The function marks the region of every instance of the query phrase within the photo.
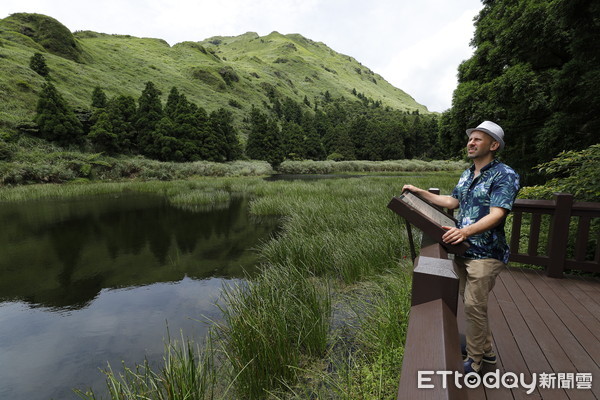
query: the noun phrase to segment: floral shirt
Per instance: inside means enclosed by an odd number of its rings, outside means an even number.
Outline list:
[[[475,165],[464,171],[452,193],[452,197],[456,198],[459,202],[459,211],[456,224],[459,229],[474,223],[489,214],[491,207],[499,207],[511,210],[519,188],[519,175],[511,168],[497,160],[493,161],[481,169],[479,176],[474,177]],[[470,247],[463,256],[472,259],[494,258],[508,264],[509,248],[507,244],[504,229],[505,221],[503,220],[499,225],[485,232],[471,236],[468,240]]]

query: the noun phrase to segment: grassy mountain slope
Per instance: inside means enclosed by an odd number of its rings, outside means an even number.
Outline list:
[[[268,94],[274,92],[283,97],[290,97],[299,102],[306,96],[311,103],[325,91],[336,97],[341,96],[352,97],[352,89],[395,109],[428,113],[427,109],[401,90],[394,87],[351,57],[337,53],[322,43],[317,43],[298,34],[282,35],[276,32],[260,38],[256,33],[248,33],[235,37],[213,37],[201,42],[185,42],[170,46],[163,40],[83,31],[73,33],[53,18],[38,14],[14,14],[0,21],[0,131],[12,131],[21,121],[30,121],[34,116],[38,94],[44,82],[43,78],[30,69],[29,60],[34,53],[41,52],[46,59],[52,81],[68,102],[74,107],[89,108],[93,87],[100,86],[109,97],[121,94],[139,97],[147,81],[153,81],[162,92],[165,100],[171,87],[175,86],[192,101],[210,111],[222,107],[232,109],[239,123],[253,103],[258,106],[269,103]]]

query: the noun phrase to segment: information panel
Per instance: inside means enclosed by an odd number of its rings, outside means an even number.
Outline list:
[[[388,205],[389,208],[401,216],[424,233],[444,247],[448,252],[461,255],[467,250],[469,246],[467,242],[462,242],[456,245],[447,244],[442,241],[442,237],[446,230],[442,226],[448,226],[452,227],[456,226],[456,221],[451,215],[414,193],[409,191],[404,191],[401,195],[393,198]]]

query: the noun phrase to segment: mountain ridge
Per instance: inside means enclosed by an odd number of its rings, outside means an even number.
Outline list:
[[[13,130],[23,121],[32,121],[38,96],[45,79],[29,69],[29,60],[35,52],[43,53],[48,65],[52,82],[72,106],[85,109],[90,107],[91,93],[95,87],[101,87],[108,96],[129,95],[137,99],[147,81],[155,81],[165,99],[171,87],[175,86],[192,101],[210,111],[223,107],[231,108],[237,120],[241,121],[252,105],[267,107],[273,95],[301,102],[306,99],[312,106],[326,90],[333,96],[351,98],[358,93],[391,108],[409,112],[430,113],[425,107],[350,56],[336,52],[323,43],[314,41],[298,33],[284,34],[274,31],[264,37],[250,31],[237,36],[215,36],[199,41],[185,41],[171,45],[162,39],[109,34],[85,30],[72,32],[54,18],[40,14],[17,13],[0,20],[0,99],[6,106],[0,113],[0,129]]]

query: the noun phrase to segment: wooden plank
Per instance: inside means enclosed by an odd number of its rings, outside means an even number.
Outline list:
[[[520,274],[519,270],[510,270],[510,273],[503,276],[503,281],[506,287],[526,322],[530,330],[535,337],[537,342],[549,363],[552,371],[563,372],[576,372],[576,368],[569,359],[560,344],[553,335],[554,325],[551,330],[543,316],[552,318],[555,323],[561,323],[560,319],[556,317],[550,306],[544,300],[535,289],[527,280],[519,279]]]
[[[529,325],[517,304],[517,299],[525,301],[530,309],[531,306],[524,296],[518,285],[514,284],[514,280],[510,276],[509,271],[501,273],[498,277],[494,290],[499,305],[510,327],[512,334],[516,341],[519,350],[524,360],[528,370],[532,373],[548,372],[553,371],[538,343],[538,339],[532,332]],[[563,400],[568,398],[564,390],[538,389],[541,395],[544,400]],[[531,380],[531,375],[526,375],[526,379]],[[513,368],[507,364],[505,359],[505,364],[507,368]]]
[[[577,298],[571,291],[566,289],[566,284],[571,280],[567,279],[560,280],[549,278],[541,274],[540,277],[544,283],[553,290],[555,296],[560,299],[573,314],[576,317],[580,320],[583,325],[587,327],[590,332],[600,341],[600,322],[593,313],[583,306]]]
[[[569,279],[575,283],[580,290],[588,294],[589,298],[596,301],[600,305],[600,279],[596,278],[586,278],[579,276],[573,276]]]
[[[555,202],[551,200],[543,200],[521,199],[516,199],[513,206],[513,211],[525,212],[530,213],[540,212],[548,214],[553,214],[555,207]]]
[[[575,304],[571,303],[573,308],[573,312],[580,317],[585,324],[590,324],[589,326],[600,331],[600,305],[595,301],[595,296],[591,296],[587,293],[581,290],[576,282],[571,279],[565,279],[564,282],[555,283],[543,276],[545,282],[549,282],[556,291],[563,287],[577,302]]]
[[[556,340],[557,345],[564,350],[564,356],[569,359],[569,363],[563,360],[558,363],[552,361],[551,354],[544,350],[546,356],[551,363],[555,372],[588,372],[595,376],[600,375],[600,368],[593,359],[600,359],[600,348],[598,342],[588,329],[579,322],[569,311],[564,308],[564,304],[556,299],[551,289],[548,293],[547,287],[535,272],[513,269],[511,275],[524,293],[526,293],[531,305],[535,308],[541,319],[548,328],[551,334]],[[577,398],[584,398],[595,399],[594,395],[600,396],[600,386],[595,386],[589,391],[582,391]],[[581,343],[584,340],[595,355],[587,351]],[[567,394],[571,397],[575,396],[573,391],[568,389]],[[573,365],[573,370],[568,370],[569,365]],[[546,298],[542,293],[548,294]]]
[[[494,345],[498,360],[497,368],[502,372],[524,373],[530,379],[531,374],[520,352],[517,344],[510,329],[510,327],[501,309],[493,290],[488,301],[488,312],[490,328],[492,332],[494,340]],[[510,392],[512,397],[516,400],[522,400],[541,397],[537,389],[528,396],[525,389],[511,389]],[[499,390],[485,390],[489,400],[495,399],[495,392]]]

